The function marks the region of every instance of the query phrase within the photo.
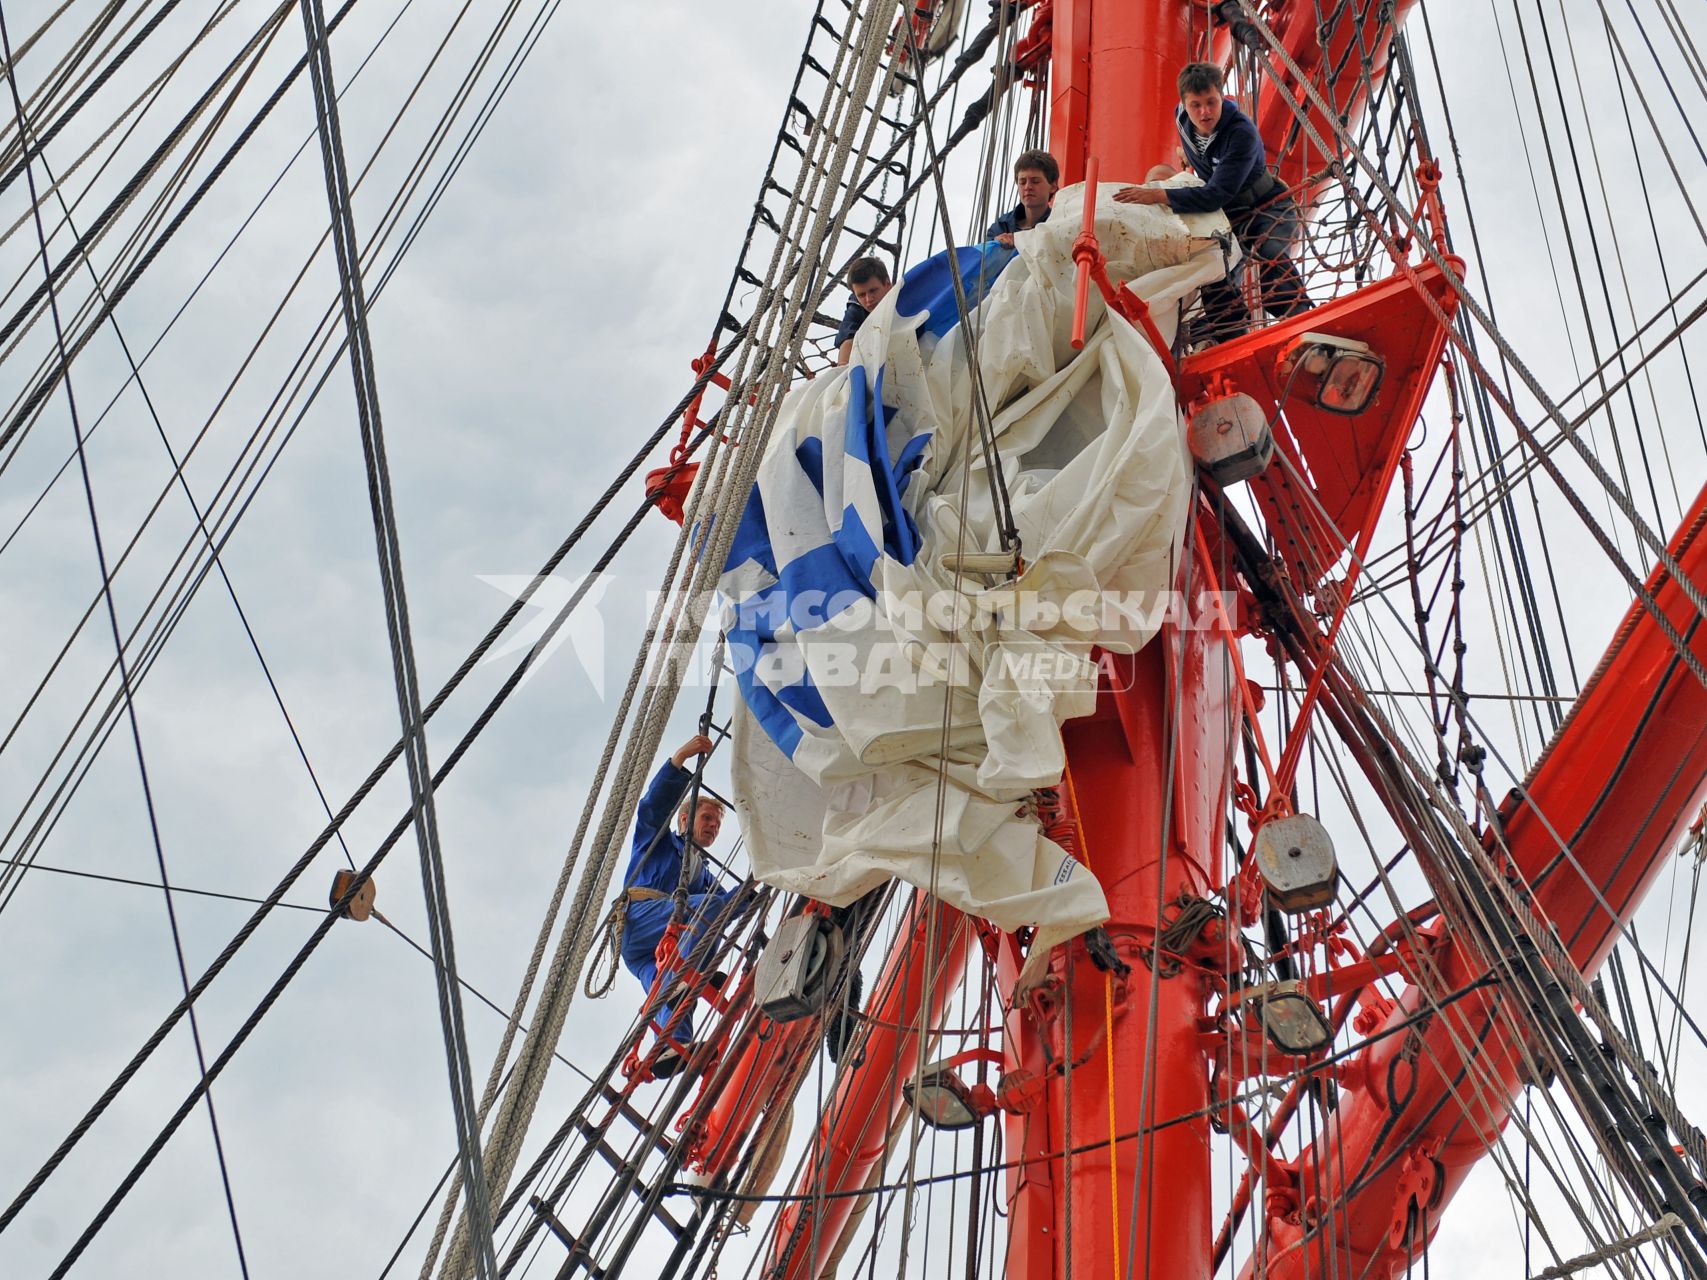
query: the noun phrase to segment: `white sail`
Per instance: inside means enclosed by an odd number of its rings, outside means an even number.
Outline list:
[[[730,644],[745,700],[736,724],[735,796],[755,874],[773,885],[841,905],[895,876],[1008,929],[1038,924],[1043,946],[1099,924],[1108,914],[1102,890],[1087,870],[1047,837],[1022,807],[1033,790],[1060,782],[1064,761],[1060,724],[1093,710],[1096,685],[1092,646],[1128,653],[1151,639],[1176,574],[1191,476],[1169,373],[1145,334],[1093,296],[1083,350],[1073,350],[1074,242],[1081,228],[1084,187],[1061,190],[1049,221],[1018,235],[1013,253],[993,243],[957,251],[964,295],[972,309],[980,380],[974,383],[947,253],[912,268],[857,334],[851,365],[798,387],[783,409],[723,580]],[[1095,226],[1112,274],[1146,299],[1169,337],[1180,301],[1225,270],[1219,248],[1202,246],[1221,215],[1185,220],[1161,207],[1116,205],[1105,185]],[[982,394],[1004,466],[1005,501],[986,470],[975,397]],[[1004,504],[1018,533],[1023,573],[974,572],[1000,554]]]

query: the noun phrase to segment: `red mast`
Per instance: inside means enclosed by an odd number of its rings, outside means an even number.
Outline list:
[[[1253,1166],[1234,1196],[1264,1242],[1254,1273],[1273,1277],[1324,1274],[1310,1225],[1330,1215],[1349,1273],[1388,1277],[1402,1267],[1418,1195],[1439,1207],[1504,1124],[1508,1095],[1475,1117],[1447,1104],[1400,1124],[1374,1076],[1401,1041],[1380,1040],[1334,1073],[1344,1097],[1329,1131],[1295,1163],[1276,1157],[1236,1104],[1240,1033],[1208,1017],[1238,966],[1237,930],[1209,907],[1228,895],[1226,803],[1234,788],[1234,737],[1254,710],[1225,627],[1169,626],[1137,656],[1109,664],[1094,715],[1067,723],[1063,807],[1111,908],[1106,931],[1126,972],[1105,972],[1080,941],[1055,949],[1043,982],[1014,1001],[1003,1026],[1003,1076],[996,1095],[1005,1113],[1009,1243],[990,1268],[1021,1280],[1210,1280],[1222,1255],[1213,1215],[1210,1113],[1225,1123]],[[1442,354],[1456,298],[1446,273],[1391,244],[1392,274],[1287,320],[1184,359],[1177,382],[1182,408],[1236,390],[1257,399],[1289,464],[1250,481],[1293,584],[1336,615],[1325,633],[1294,637],[1306,676],[1322,666],[1351,592],[1324,590],[1331,570],[1360,563]],[[1519,867],[1533,877],[1548,868],[1536,905],[1561,925],[1576,963],[1592,971],[1702,795],[1707,753],[1699,736],[1650,735],[1639,770],[1608,756],[1650,692],[1666,648],[1651,618],[1636,608],[1585,701],[1623,699],[1602,720],[1620,730],[1596,744],[1579,715],[1529,782],[1529,793],[1570,816],[1592,795],[1608,828],[1647,813],[1638,847],[1610,840],[1577,846],[1578,876],[1557,871],[1561,855],[1525,809],[1502,813]],[[1228,51],[1202,0],[1037,0],[1032,40],[1049,30],[1051,143],[1065,185],[1082,181],[1093,158],[1108,182],[1136,181],[1175,153],[1175,76],[1186,61]],[[768,1280],[821,1276],[852,1228],[858,1191],[873,1184],[904,1104],[897,1064],[916,1060],[919,1011],[939,1012],[963,965],[969,933],[953,912],[917,913],[889,959],[863,1065],[842,1072],[815,1142],[823,1157],[799,1187],[809,1198],[784,1212],[764,1270]],[[1286,53],[1273,59],[1292,98],[1303,100],[1293,68],[1353,117],[1370,82],[1347,48],[1379,45],[1377,22],[1402,22],[1410,0],[1338,23],[1322,43],[1313,0],[1270,0],[1261,13]],[[1367,343],[1385,354],[1387,381],[1355,427],[1287,396],[1276,371],[1281,355],[1307,329]],[[1358,1031],[1366,1033],[1407,1010],[1368,993],[1373,980],[1411,962],[1392,938],[1347,965],[1312,976],[1306,989],[1343,1023],[1361,997]],[[1296,188],[1324,162],[1279,92],[1267,92],[1254,112],[1280,174]],[[1177,581],[1188,603],[1233,581],[1212,511],[1198,510]],[[1017,939],[979,925],[979,938],[1012,993],[1024,958]],[[1672,547],[1692,576],[1707,555],[1701,502]],[[1682,725],[1698,725],[1707,696],[1693,684],[1660,687]],[[1456,1047],[1440,1032],[1423,1092],[1448,1093]],[[1446,937],[1436,959],[1454,978],[1476,979],[1477,962]],[[1378,1152],[1396,1154],[1358,1188],[1338,1184],[1336,1172]],[[1483,1047],[1504,1081],[1517,1088],[1513,1045],[1496,1037]],[[1418,178],[1436,245],[1443,244],[1432,168]],[[723,1116],[715,1131],[735,1134],[762,1104],[753,1100]],[[1681,626],[1676,587],[1657,575],[1648,585]],[[1679,762],[1660,796],[1650,794],[1660,758]],[[757,1080],[765,1051],[751,1050],[735,1080]],[[1283,473],[1313,478],[1307,511]],[[1312,116],[1314,129],[1331,140],[1335,125]],[[1306,1060],[1298,1057],[1268,1068],[1283,1075]],[[1612,919],[1595,884],[1615,895]],[[1385,48],[1368,68],[1378,82]],[[1650,677],[1612,680],[1612,669]],[[1291,785],[1283,757],[1278,791]]]
[[[1210,994],[1194,966],[1164,977],[1144,962],[1182,895],[1209,900],[1222,885],[1222,818],[1233,721],[1227,641],[1216,631],[1167,629],[1102,690],[1094,716],[1066,726],[1071,791],[1080,819],[1080,854],[1102,882],[1112,912],[1106,929],[1129,973],[1119,977],[1098,970],[1079,943],[1056,951],[1045,989],[1003,1029],[1009,1067],[1047,1081],[1042,1108],[1008,1116],[1008,1151],[1029,1158],[1009,1179],[1013,1202],[1007,1274],[1025,1280],[1134,1275],[1186,1280],[1210,1276],[1213,1233],[1207,1059],[1197,1031]],[[1055,0],[1051,68],[1051,139],[1065,185],[1082,181],[1092,156],[1109,181],[1137,181],[1177,149],[1173,110],[1178,69],[1201,53],[1206,11],[1183,0]],[[1147,1141],[1117,1139],[1177,1115],[1197,1117],[1153,1132]],[[1204,578],[1187,570],[1180,583],[1202,590]],[[1201,939],[1219,954],[1223,938]]]
[[[1175,83],[1180,68],[1201,53],[1193,39],[1193,9],[1200,37],[1207,23],[1205,7],[1182,0],[1152,0],[1148,4],[1123,0],[1053,0],[1053,44],[1050,73],[1051,142],[1065,185],[1084,180],[1088,157],[1097,156],[1107,179],[1140,180],[1152,165],[1169,160],[1176,149],[1172,107],[1177,98]]]

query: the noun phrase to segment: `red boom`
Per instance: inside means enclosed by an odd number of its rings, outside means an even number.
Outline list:
[[[1692,675],[1639,602],[1632,605],[1595,675],[1523,788],[1528,804],[1515,792],[1500,809],[1508,848],[1521,875],[1535,890],[1534,909],[1554,924],[1577,965],[1591,974],[1599,967],[1707,794],[1707,690]],[[1418,1042],[1399,1034],[1377,1041],[1342,1072],[1343,1096],[1334,1129],[1303,1155],[1299,1182],[1333,1207],[1334,1222],[1306,1245],[1300,1223],[1282,1218],[1269,1223],[1271,1260],[1261,1276],[1276,1280],[1334,1273],[1320,1255],[1329,1240],[1342,1269],[1353,1275],[1397,1276],[1406,1266],[1406,1253],[1392,1242],[1410,1210],[1406,1154],[1432,1150],[1445,1171],[1429,1226],[1503,1127],[1518,1086],[1517,1051],[1486,997],[1461,1000],[1455,1018],[1435,1017]],[[1696,655],[1707,658],[1707,631],[1672,577],[1657,568],[1646,585]],[[1691,582],[1707,582],[1707,494],[1704,488],[1669,548]],[[1454,989],[1482,976],[1479,965],[1448,937],[1435,956],[1445,982]],[[1427,1003],[1413,985],[1386,1020],[1395,1026]],[[1476,1055],[1474,1075],[1467,1068],[1465,1047]],[[1402,1100],[1391,1097],[1394,1081],[1403,1082]]]

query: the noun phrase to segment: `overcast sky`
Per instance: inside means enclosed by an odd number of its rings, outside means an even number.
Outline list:
[[[796,64],[807,7],[770,0],[718,5],[662,0],[618,8],[571,4],[557,13],[440,206],[372,309],[376,359],[422,685],[435,691],[507,601],[485,577],[532,574],[686,387],[726,284]],[[214,1090],[252,1276],[377,1276],[449,1160],[453,1145],[435,998],[428,963],[378,923],[338,925]],[[208,506],[336,289],[325,253],[227,398],[227,388],[326,224],[317,148],[310,99],[302,82],[117,312],[132,353],[148,350],[277,174],[285,178],[143,370],[149,400],[178,452],[214,421],[186,474]],[[275,466],[222,559],[331,804],[337,808],[395,738],[398,725],[348,371],[340,365]],[[174,1004],[180,984],[160,892],[34,870],[4,905],[0,928],[0,1196],[9,1199]],[[318,833],[325,819],[222,582],[205,585],[136,700],[166,865],[175,884],[260,897]],[[503,1007],[512,999],[603,741],[609,713],[586,669],[562,652],[533,678],[440,793],[439,809],[462,974]],[[1453,226],[1523,357],[1557,394],[1592,364],[1569,277],[1555,290],[1562,231],[1536,213],[1553,190],[1510,9],[1431,4],[1479,238],[1472,253],[1460,193]],[[73,467],[0,555],[0,723],[15,721],[99,583],[83,490]],[[94,1243],[74,1274],[224,1277],[238,1273],[204,1113],[197,1111]],[[45,1276],[194,1081],[191,1043],[181,1027],[0,1242],[0,1276]],[[1579,104],[1568,109],[1625,259],[1607,287],[1645,320],[1666,296],[1634,173],[1653,148],[1630,148],[1593,6],[1570,0],[1551,28],[1577,31],[1567,101],[1596,91],[1593,133]],[[452,6],[361,0],[333,41],[340,83],[398,20],[342,104],[351,164],[363,167],[453,19]],[[42,865],[149,881],[159,876],[127,730],[109,743],[38,856]],[[133,387],[108,412],[88,451],[108,561],[114,561],[171,471],[148,406]],[[1646,493],[1634,445],[1650,446],[1659,500],[1650,522],[1668,531],[1707,475],[1690,388],[1676,362],[1661,366],[1622,422],[1634,487]],[[40,810],[27,797],[113,654],[105,616],[98,612],[0,760],[0,822]],[[1605,558],[1548,493],[1539,538],[1554,555],[1578,675],[1587,678],[1627,599]],[[474,3],[355,202],[364,242],[500,11]],[[264,20],[266,5],[241,2],[191,58],[74,218],[86,227],[167,126]],[[205,1043],[221,1046],[309,933],[312,913],[279,910],[199,1005]],[[1492,1177],[1456,1207],[1440,1255],[1473,1276],[1515,1276],[1522,1267],[1502,1186]],[[205,13],[175,13],[46,154],[61,173],[192,36]],[[656,516],[644,523],[605,594],[607,686],[625,676],[642,592],[655,586],[676,529]],[[0,474],[0,538],[8,537],[72,449],[70,410],[59,394]],[[176,491],[117,580],[120,623],[134,623],[194,526]],[[179,894],[176,904],[191,976],[206,967],[250,910],[242,903]],[[610,1001],[576,1004],[563,1051],[590,1069],[601,1064],[633,1007],[626,974]],[[73,387],[85,432],[125,381],[125,356],[108,328],[77,363]],[[1660,192],[1653,207],[1674,289],[1707,264],[1702,236],[1683,201]],[[406,840],[379,876],[379,907],[410,937],[426,940],[415,850]],[[302,50],[302,24],[292,12],[216,144],[221,149]],[[363,862],[404,808],[404,784],[391,776],[345,828],[350,851]],[[439,761],[508,667],[479,668],[431,735]],[[1469,601],[1474,689],[1502,688],[1484,597]],[[42,80],[95,5],[81,4],[19,67],[25,93]],[[52,347],[51,328],[36,325],[0,367],[7,402]],[[1488,738],[1519,773],[1541,745],[1487,702]],[[0,245],[0,287],[40,278],[28,223]],[[641,497],[634,484],[563,569],[582,573]],[[503,1024],[470,997],[471,1054],[478,1088]],[[286,899],[318,908],[343,853],[332,845]],[[559,1069],[539,1114],[560,1117],[579,1095],[581,1080]],[[14,48],[55,5],[5,5]],[[1707,164],[1676,140],[1696,208],[1707,208]],[[0,197],[0,225],[27,212],[21,182]],[[970,214],[970,174],[953,186],[961,221]],[[698,705],[682,707],[672,735],[686,736]],[[1444,432],[1446,408],[1435,402],[1426,430]],[[537,5],[500,42],[506,57]],[[1652,937],[1684,921],[1655,914]]]

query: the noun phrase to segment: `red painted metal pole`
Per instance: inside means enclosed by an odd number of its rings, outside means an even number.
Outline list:
[[[1199,34],[1206,28],[1205,10],[1185,0],[1055,0],[1053,15],[1053,49],[1050,69],[1051,149],[1061,167],[1064,184],[1082,181],[1090,155],[1097,155],[1110,179],[1137,183],[1153,165],[1170,160],[1177,144],[1172,105],[1177,101],[1176,78],[1181,67],[1195,55],[1192,33],[1194,6]]]
[[[824,1273],[860,1200],[846,1193],[863,1189],[883,1162],[894,1121],[905,1105],[902,1087],[913,1076],[920,1050],[919,1029],[937,1027],[963,976],[971,927],[962,913],[917,894],[910,910],[911,925],[899,937],[867,1008],[868,1030],[856,1064],[843,1070],[808,1155],[799,1191],[820,1198],[788,1204],[779,1216],[764,1274],[765,1280],[814,1280]]]
[[[1095,232],[1096,199],[1099,163],[1094,155],[1088,162],[1085,180],[1086,185],[1081,232],[1074,250],[1076,269],[1075,292],[1071,345],[1076,351],[1084,347],[1092,263],[1097,255]]]
[[[1105,889],[1111,912],[1107,930],[1132,973],[1116,985],[1111,1013],[1106,979],[1077,943],[1052,956],[1045,1017],[1010,1018],[1007,1039],[1011,1061],[1035,1070],[1051,1061],[1072,1067],[1047,1074],[1041,1111],[1009,1120],[1010,1148],[1026,1162],[1013,1176],[1007,1275],[1024,1280],[1126,1276],[1126,1259],[1113,1253],[1117,1237],[1132,1256],[1131,1276],[1209,1280],[1212,1227],[1209,1131],[1206,1117],[1155,1129],[1146,1139],[1117,1140],[1163,1118],[1204,1114],[1209,1101],[1208,1063],[1196,1031],[1209,994],[1191,965],[1170,977],[1158,977],[1137,956],[1154,942],[1165,910],[1182,890],[1208,898],[1219,888],[1225,765],[1232,721],[1225,642],[1217,632],[1169,630],[1133,658],[1116,660],[1092,717],[1068,723],[1064,733],[1082,837],[1081,853]],[[1051,73],[1051,142],[1066,184],[1100,175],[1132,183],[1175,152],[1175,77],[1192,55],[1192,5],[1183,0],[1055,0]],[[1081,261],[1076,314],[1082,314],[1091,264]],[[1087,198],[1085,232],[1094,234],[1094,206]],[[1123,1080],[1108,1079],[1109,1048]],[[1050,1156],[1100,1139],[1094,1150]]]
[[[1107,981],[1078,943],[1056,950],[1042,996],[1043,1014],[1010,1017],[1006,1036],[1012,1063],[1044,1076],[1041,1110],[1009,1120],[1010,1147],[1024,1163],[1010,1179],[1012,1213],[1006,1275],[1040,1280],[1070,1273],[1087,1279],[1128,1275],[1125,1257],[1113,1253],[1116,1234],[1132,1257],[1131,1275],[1208,1280],[1212,1233],[1208,1062],[1197,1028],[1210,996],[1202,970],[1190,965],[1163,977],[1145,963],[1162,919],[1182,892],[1211,898],[1221,882],[1222,809],[1228,744],[1237,698],[1220,632],[1169,629],[1135,657],[1113,659],[1093,716],[1066,725],[1072,784],[1080,817],[1081,855],[1102,883],[1110,905],[1109,935],[1132,973],[1115,983],[1110,1017]],[[1108,1079],[1109,1047],[1121,1078]]]
[[[747,1036],[735,1068],[716,1090],[716,1097],[703,1122],[689,1138],[689,1159],[692,1166],[713,1177],[727,1175],[735,1166],[742,1146],[759,1130],[766,1115],[784,1093],[790,1077],[816,1047],[820,1030],[819,1019],[811,1018],[778,1024],[761,1017],[755,1033]]]

